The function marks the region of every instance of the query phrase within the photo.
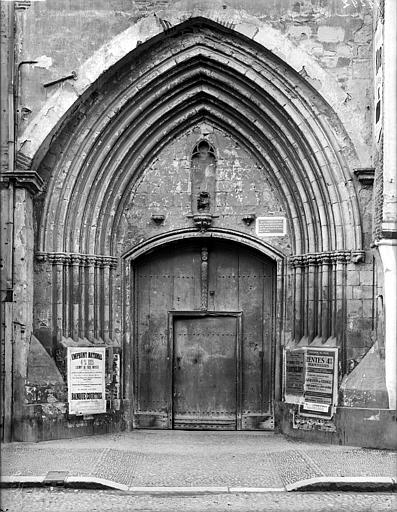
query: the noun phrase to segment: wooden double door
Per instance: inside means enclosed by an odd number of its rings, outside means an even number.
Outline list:
[[[134,263],[135,301],[135,319],[133,360],[134,376],[134,424],[135,428],[214,429],[235,430],[264,428],[272,414],[274,348],[273,343],[274,293],[275,262],[240,244],[203,240],[193,244],[175,244],[164,247],[142,257]]]

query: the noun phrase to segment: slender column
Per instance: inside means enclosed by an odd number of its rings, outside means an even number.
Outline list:
[[[316,306],[315,302],[316,288],[315,278],[316,268],[316,259],[315,255],[309,255],[307,261],[307,278],[306,282],[307,290],[307,309],[306,313],[307,319],[307,330],[308,342],[312,342],[315,336],[316,322]]]
[[[324,342],[327,340],[330,335],[331,331],[331,314],[332,308],[331,304],[332,298],[330,282],[330,269],[331,259],[329,254],[322,257],[322,285],[321,289],[322,293],[321,300],[322,305],[321,332],[322,338]]]
[[[65,334],[64,327],[65,323],[64,322],[64,265],[67,259],[66,255],[58,254],[49,254],[49,260],[53,265],[53,278],[54,288],[53,292],[54,314],[54,325],[56,333],[57,341],[60,341]]]
[[[72,292],[71,287],[70,256],[66,254],[64,258],[63,273],[64,278],[63,291],[63,328],[64,336],[69,337],[71,336],[71,312],[72,302],[71,298]]]
[[[112,258],[108,258],[104,257],[103,260],[103,339],[107,342],[110,338],[110,309],[111,299],[110,301],[111,293],[111,280],[110,276],[111,268],[113,262]]]
[[[95,269],[94,265],[97,258],[91,256],[87,256],[86,259],[88,267],[87,278],[87,310],[88,314],[87,321],[87,336],[90,341],[93,341],[95,337],[94,327],[95,325],[95,301],[94,297],[95,287]]]
[[[292,323],[291,327],[292,331],[291,336],[292,334],[292,340],[296,340],[296,324],[295,320],[296,316],[295,311],[296,313],[296,267],[295,262],[294,260],[290,260],[290,266],[292,270],[290,276],[290,280],[292,292],[291,296],[292,304],[292,316],[291,323]]]
[[[109,279],[109,294],[108,292],[109,300],[109,311],[110,309],[109,318],[109,335],[110,339],[114,339],[114,299],[115,295],[114,294],[114,286],[115,270],[117,266],[117,262],[113,261],[110,266]]]
[[[75,341],[79,337],[80,323],[80,311],[81,289],[81,278],[80,271],[81,257],[76,254],[71,254],[71,267],[70,271],[71,277],[70,289],[71,315],[71,324],[70,328],[71,336]]]
[[[94,280],[95,284],[94,289],[94,298],[95,304],[94,319],[95,317],[94,328],[95,338],[97,339],[102,338],[103,334],[103,274],[103,263],[102,258],[97,257],[95,263],[95,271]]]
[[[308,311],[309,307],[308,298],[308,267],[305,258],[303,258],[302,265],[302,272],[301,276],[302,280],[302,315],[303,333],[303,337],[307,343],[309,328],[309,324]]]
[[[201,251],[201,310],[207,311],[208,307],[208,249],[204,246]]]
[[[337,342],[341,348],[341,355],[342,373],[344,374],[346,370],[346,357],[345,334],[345,320],[346,316],[345,307],[345,292],[346,270],[346,264],[349,256],[343,251],[339,251],[335,256],[336,262],[335,268],[336,274],[335,278],[336,282],[335,291],[335,304],[336,322],[335,335],[337,339]]]
[[[316,318],[316,338],[322,338],[322,323],[323,315],[322,317],[323,305],[323,293],[327,292],[323,287],[323,264],[322,266],[323,255],[318,255],[317,260],[316,285],[316,294],[315,301],[317,305]]]
[[[80,285],[79,292],[80,290],[79,307],[79,337],[83,338],[87,337],[86,326],[88,314],[88,304],[87,299],[88,295],[87,286],[88,288],[87,270],[87,259],[85,255],[80,255],[80,270],[79,268],[80,276]]]
[[[303,325],[303,291],[302,287],[303,281],[303,274],[302,270],[303,266],[303,261],[302,257],[297,257],[294,259],[295,271],[295,293],[294,316],[294,329],[295,341],[299,342],[303,335],[304,330]]]
[[[331,261],[332,263],[330,268],[331,272],[330,281],[330,297],[331,319],[331,335],[330,333],[331,338],[336,338],[336,329],[337,317],[336,294],[336,256],[333,252],[331,255]]]

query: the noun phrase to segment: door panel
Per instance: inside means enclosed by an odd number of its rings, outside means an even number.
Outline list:
[[[224,250],[222,246],[218,248],[213,248],[209,253],[209,281],[208,285],[209,295],[208,309],[215,311],[237,311],[239,308],[239,288],[238,265],[238,254],[236,251]]]
[[[197,251],[187,248],[183,253],[168,248],[146,257],[136,270],[135,274],[137,311],[136,316],[137,320],[135,334],[137,340],[135,353],[134,368],[136,386],[135,390],[134,427],[151,428],[170,428],[171,412],[171,361],[169,357],[168,322],[168,313],[170,309],[195,308],[196,290],[199,286],[200,269]]]
[[[236,317],[218,316],[176,319],[174,323],[173,422],[174,428],[212,429],[236,429],[237,401],[237,338]]]
[[[209,428],[216,423],[227,428],[236,428],[236,409],[238,414],[237,428],[250,429],[263,428],[264,423],[271,414],[273,381],[273,348],[274,287],[275,265],[273,261],[246,247],[229,242],[207,239],[176,243],[141,256],[134,265],[135,298],[134,357],[134,427],[142,428],[181,428],[182,419],[187,426],[187,411],[193,411],[190,425],[194,424],[193,419],[199,417],[198,428]],[[232,399],[229,383],[224,390],[216,379],[215,374],[227,384],[231,378],[231,360],[234,360],[233,372],[239,367],[240,394]],[[219,393],[219,397],[197,391],[204,375],[205,381]],[[173,373],[176,360],[173,354],[174,347],[182,353],[175,357],[184,357],[179,376],[175,379]],[[241,316],[241,339],[236,352],[236,317],[227,312],[239,312]],[[201,317],[191,315],[190,319],[178,317],[176,312],[200,312]],[[205,367],[191,361],[200,360],[201,354],[211,354]],[[208,249],[208,268],[203,271],[202,248]],[[203,289],[208,295],[208,316],[201,308],[207,302],[201,298]],[[184,394],[173,397],[173,378],[176,384],[184,382],[175,392]],[[175,326],[168,324],[171,312],[175,318]],[[170,338],[169,329],[175,327],[175,336]],[[196,357],[187,358],[186,354],[196,351]],[[219,366],[227,360],[229,366]],[[221,348],[230,352],[222,355]],[[215,316],[220,312],[226,313],[221,317]],[[210,419],[211,415],[217,419],[217,423]],[[177,421],[172,420],[173,410]]]
[[[209,309],[213,308],[218,311],[241,311],[243,315],[242,360],[242,429],[257,429],[271,415],[272,395],[272,326],[273,282],[273,264],[269,260],[259,257],[255,252],[240,246],[231,251],[227,244],[219,243],[209,252]]]

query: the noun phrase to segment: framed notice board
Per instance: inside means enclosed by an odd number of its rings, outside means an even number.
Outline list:
[[[338,355],[338,348],[314,348],[306,348],[306,358],[304,400],[300,407],[300,414],[307,416],[322,417],[330,420],[333,415],[337,397]]]
[[[287,349],[284,353],[284,397],[286,402],[291,403],[299,404],[299,413],[304,416],[317,417],[329,419],[333,416],[337,398],[338,366],[338,348],[308,347],[304,347],[296,349]]]

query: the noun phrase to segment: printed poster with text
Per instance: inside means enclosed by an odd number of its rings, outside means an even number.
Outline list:
[[[333,414],[334,406],[336,402],[338,361],[338,348],[306,348],[305,372],[304,401],[300,408],[301,414],[309,416],[321,417],[330,419]]]
[[[301,404],[303,401],[305,377],[305,349],[287,349],[284,353],[285,391],[285,400],[289,403],[294,403]]]
[[[68,384],[68,392],[69,414],[84,415],[98,414],[106,412],[105,384],[105,347],[68,347],[67,352]]]

